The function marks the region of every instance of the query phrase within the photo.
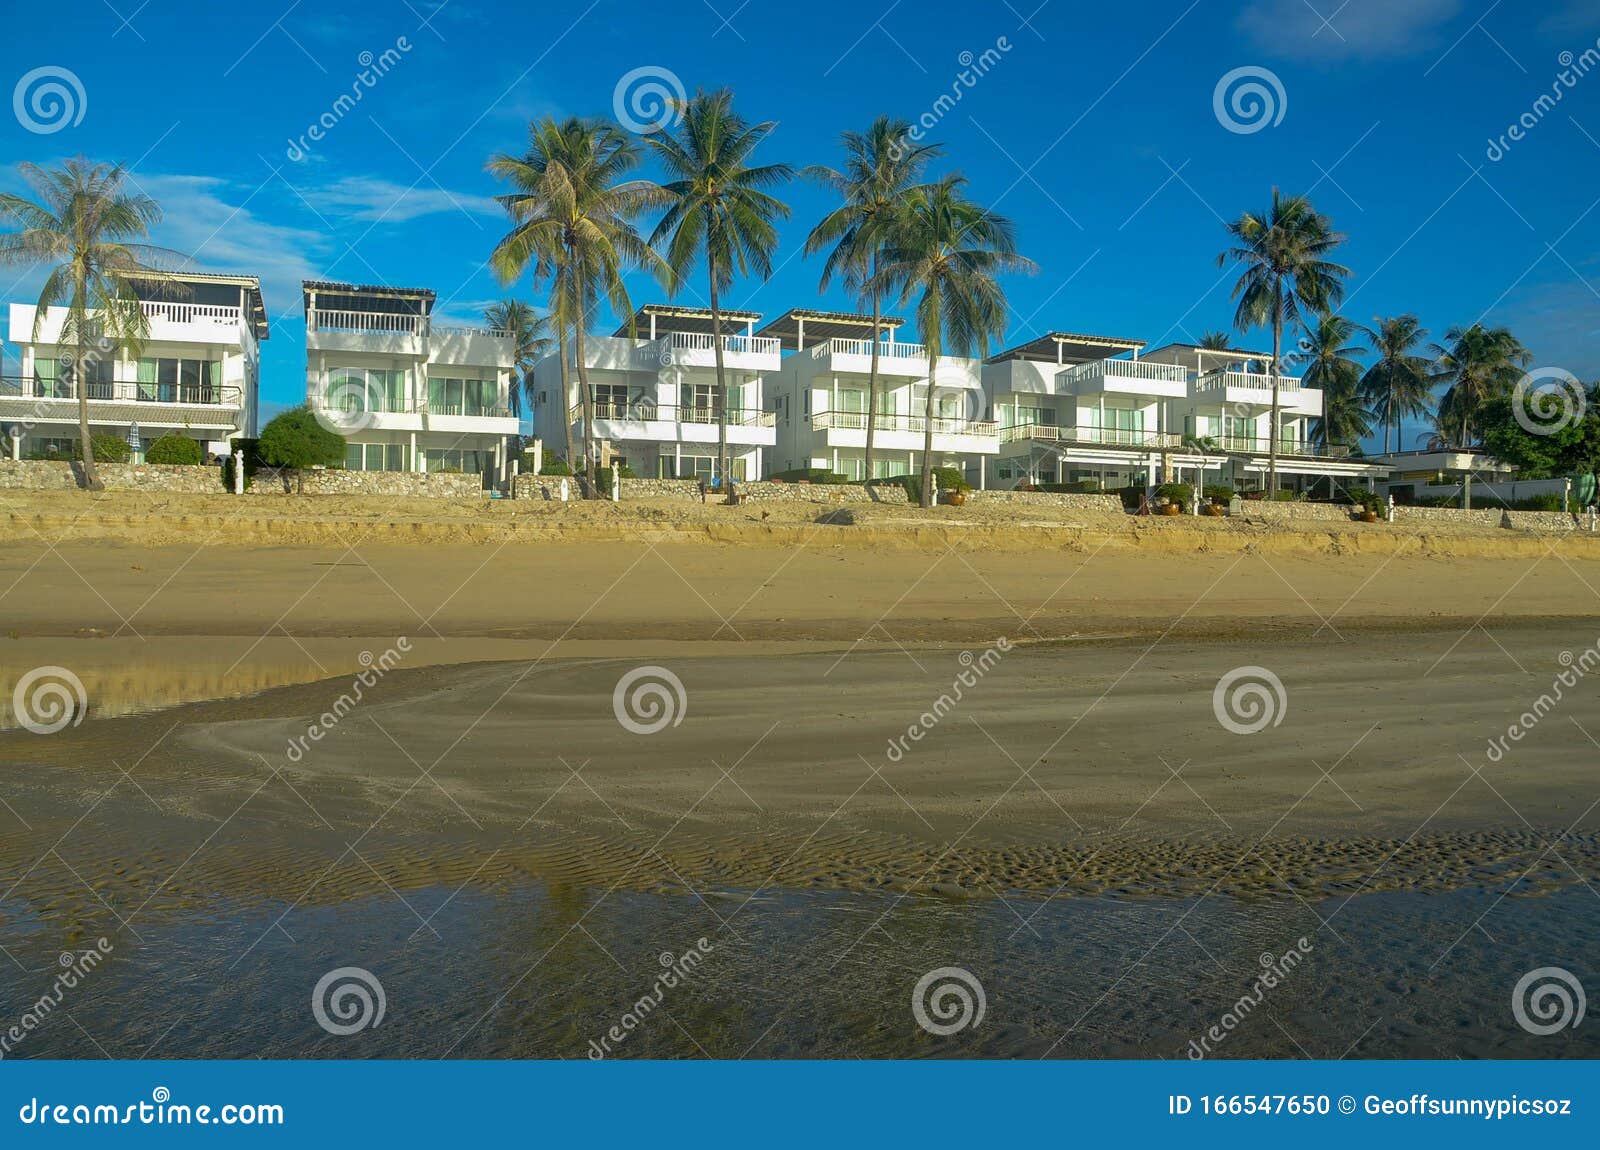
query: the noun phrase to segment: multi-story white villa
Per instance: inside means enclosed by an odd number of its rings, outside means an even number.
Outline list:
[[[754,334],[759,312],[723,311],[722,326],[744,327],[744,333],[713,336],[709,309],[652,304],[641,307],[633,318],[632,333],[625,323],[612,337],[585,337],[586,371],[594,405],[594,434],[600,463],[623,462],[639,477],[713,479],[719,442],[721,401],[716,384],[714,338],[722,341],[731,477],[738,482],[763,476],[774,441],[774,417],[767,403],[767,386],[780,367],[779,340]],[[548,453],[563,453],[568,426],[577,451],[581,451],[584,415],[575,364],[569,372],[570,395],[563,396],[560,357],[552,354],[535,365],[535,430]]]
[[[926,439],[929,368],[925,345],[894,340],[902,319],[880,316],[876,336],[872,316],[795,309],[761,329],[790,350],[776,379],[772,399],[777,418],[777,442],[768,474],[822,468],[856,481],[919,472]],[[931,383],[935,410],[933,432],[934,466],[955,466],[982,484],[989,463],[1000,451],[996,425],[989,417],[977,359],[940,356]],[[874,444],[873,477],[865,474],[868,389],[875,338],[878,361],[877,409],[873,425]]]
[[[1141,356],[1142,341],[1108,337],[1052,333],[990,359],[983,375],[1001,429],[1002,449],[996,473],[1004,487],[1020,482],[1094,481],[1107,489],[1177,480],[1222,483],[1240,490],[1264,489],[1270,463],[1271,357],[1260,353],[1171,343]],[[1310,421],[1322,414],[1322,394],[1291,375],[1279,379],[1279,486],[1305,489],[1320,480],[1371,482],[1384,476],[1385,468],[1347,453],[1319,454],[1310,446]]]
[[[508,392],[514,377],[514,343],[511,334],[486,328],[439,325],[433,321],[434,291],[306,280],[303,284],[306,333],[308,403],[347,440],[346,467],[351,470],[478,473],[490,487],[504,482],[508,473],[508,440],[519,433],[519,420],[509,411]]]
[[[170,273],[145,276],[133,285],[149,331],[136,358],[123,349],[88,346],[81,372],[88,402],[91,433],[126,437],[138,462],[146,446],[167,433],[196,439],[207,455],[227,454],[232,437],[256,435],[259,374],[259,343],[268,338],[268,326],[258,277],[196,273]],[[35,304],[11,304],[9,310],[9,337],[20,353],[20,376],[0,379],[0,444],[9,458],[71,458],[78,435],[78,382],[74,368],[75,347],[61,345],[66,308],[50,307],[37,327]]]

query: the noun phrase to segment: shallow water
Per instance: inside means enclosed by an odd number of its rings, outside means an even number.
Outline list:
[[[1521,1029],[1511,1009],[1513,986],[1531,968],[1560,964],[1590,986],[1599,985],[1600,898],[1580,887],[1533,899],[1484,893],[1364,895],[1349,901],[1190,899],[949,901],[870,894],[729,891],[659,895],[535,884],[504,895],[434,889],[319,908],[217,906],[113,940],[114,953],[11,1051],[10,1057],[593,1057],[614,1026],[611,1057],[1192,1057],[1191,1043],[1232,1013],[1263,970],[1262,958],[1300,947],[1304,957],[1210,1046],[1213,1057],[1600,1057],[1600,1026],[1589,1023],[1540,1038]],[[10,1026],[49,987],[58,970],[52,935],[7,906],[6,973],[0,976],[0,1017]],[[371,971],[384,990],[382,1023],[349,1035],[329,1035],[312,1015],[313,988],[326,972],[351,965]],[[913,989],[924,974],[945,966],[965,969],[983,987],[983,1018],[945,1037],[926,1033],[912,1013]],[[651,1010],[636,1007],[669,962],[705,938],[703,957]]]

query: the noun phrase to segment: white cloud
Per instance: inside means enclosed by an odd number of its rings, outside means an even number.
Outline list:
[[[326,185],[301,187],[303,195],[317,211],[335,220],[347,219],[373,223],[404,223],[424,216],[445,212],[463,212],[470,216],[501,215],[501,209],[491,197],[449,191],[424,179],[414,187],[380,178],[367,176],[348,176]]]
[[[1410,0],[1404,4],[1386,0],[1350,0],[1341,7],[1339,0],[1252,0],[1238,15],[1237,26],[1256,47],[1278,56],[1340,60],[1395,57],[1415,54],[1439,47],[1438,31],[1461,9],[1461,0]]]

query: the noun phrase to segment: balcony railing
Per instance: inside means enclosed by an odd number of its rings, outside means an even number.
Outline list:
[[[997,424],[986,421],[973,421],[955,417],[936,417],[933,421],[933,433],[943,435],[967,435],[992,438],[998,434]],[[868,416],[863,412],[839,411],[825,411],[812,414],[811,421],[813,429],[866,430]],[[926,434],[927,420],[923,415],[901,414],[878,414],[873,421],[875,432],[908,432]]]
[[[642,423],[649,422],[672,422],[687,424],[716,426],[720,424],[717,408],[705,406],[658,405],[642,402],[627,404],[597,402],[593,405],[595,419]],[[775,427],[775,413],[758,409],[729,409],[728,420],[729,426]],[[583,410],[581,404],[571,407],[569,418],[575,422],[582,422]]]
[[[1196,381],[1195,390],[1201,392],[1228,387],[1256,390],[1266,393],[1262,402],[1270,402],[1270,394],[1272,387],[1272,377],[1268,374],[1223,370],[1216,370],[1203,375]],[[1300,377],[1282,376],[1278,381],[1280,393],[1300,391],[1301,386]]]
[[[725,335],[721,337],[723,350],[728,353],[745,353],[778,356],[782,347],[777,338],[737,335]],[[709,334],[682,332],[672,332],[658,340],[671,349],[710,351],[715,349],[715,337]]]
[[[458,416],[482,418],[512,418],[512,413],[507,406],[435,403],[427,401],[418,405],[417,410],[423,413],[447,416]]]
[[[185,404],[238,409],[242,404],[242,390],[238,385],[216,384],[168,384],[119,381],[88,381],[85,385],[86,397],[91,402]],[[0,398],[16,398],[65,401],[77,399],[77,390],[72,381],[14,377],[0,378]]]
[[[831,338],[813,345],[808,351],[815,359],[835,354],[856,355],[870,357],[876,342],[879,358],[912,359],[926,360],[926,346],[920,343],[903,343],[866,339]]]
[[[425,329],[425,319],[421,315],[318,308],[311,312],[310,329],[314,331],[365,333],[408,334],[421,334]]]
[[[1137,379],[1157,382],[1188,383],[1189,370],[1181,365],[1131,359],[1109,359],[1076,365],[1061,372],[1057,377],[1066,382],[1103,378]]]
[[[239,323],[242,310],[236,306],[202,305],[179,302],[155,301],[142,301],[140,307],[145,316],[150,319],[157,319],[173,323],[213,323],[221,325],[231,325]]]
[[[1001,442],[1033,440],[1072,444],[1140,449],[1167,449],[1181,446],[1183,437],[1171,433],[1151,432],[1134,429],[1066,427],[1045,424],[1024,424],[1001,429]]]

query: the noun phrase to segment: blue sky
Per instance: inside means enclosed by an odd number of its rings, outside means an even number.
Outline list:
[[[208,268],[261,274],[274,334],[264,350],[264,401],[273,407],[298,401],[305,383],[298,280],[317,277],[435,288],[441,313],[470,322],[502,291],[483,264],[503,225],[483,163],[493,151],[519,149],[530,116],[612,115],[618,82],[636,67],[668,69],[688,88],[730,86],[747,116],[780,121],[762,157],[797,164],[837,161],[837,134],[884,112],[917,119],[958,82],[964,55],[996,47],[999,58],[927,134],[971,180],[971,194],[1016,221],[1021,247],[1041,271],[1012,281],[1010,343],[1053,329],[1136,336],[1154,344],[1232,325],[1231,276],[1216,267],[1225,218],[1266,203],[1273,184],[1311,196],[1350,237],[1342,258],[1354,271],[1346,313],[1358,321],[1414,310],[1433,333],[1481,319],[1512,326],[1545,364],[1600,378],[1600,67],[1581,77],[1543,114],[1533,102],[1557,84],[1564,51],[1578,58],[1600,38],[1600,1],[1563,0],[1539,6],[1471,0],[1252,0],[1243,4],[1182,0],[1083,5],[1060,0],[813,0],[803,5],[757,0],[552,0],[537,6],[469,0],[247,5],[91,0],[70,21],[14,20],[3,72],[7,88],[37,67],[71,68],[84,88],[81,121],[44,134],[0,116],[0,186],[15,188],[15,161],[53,162],[74,153],[124,162],[167,213],[154,238]],[[839,292],[817,296],[818,263],[798,255],[805,232],[829,202],[817,188],[798,184],[773,279],[738,284],[728,303],[777,314],[789,306],[850,307]],[[1214,106],[1218,81],[1239,67],[1272,72],[1284,93],[1268,126],[1231,132]],[[354,108],[302,154],[292,147],[364,68],[403,39],[408,47]],[[0,298],[28,300],[40,275],[21,268],[0,273]],[[1527,112],[1534,125],[1491,161],[1488,146]],[[636,304],[662,295],[639,281]],[[1235,342],[1266,347],[1265,332]],[[679,299],[701,303],[698,282]]]

